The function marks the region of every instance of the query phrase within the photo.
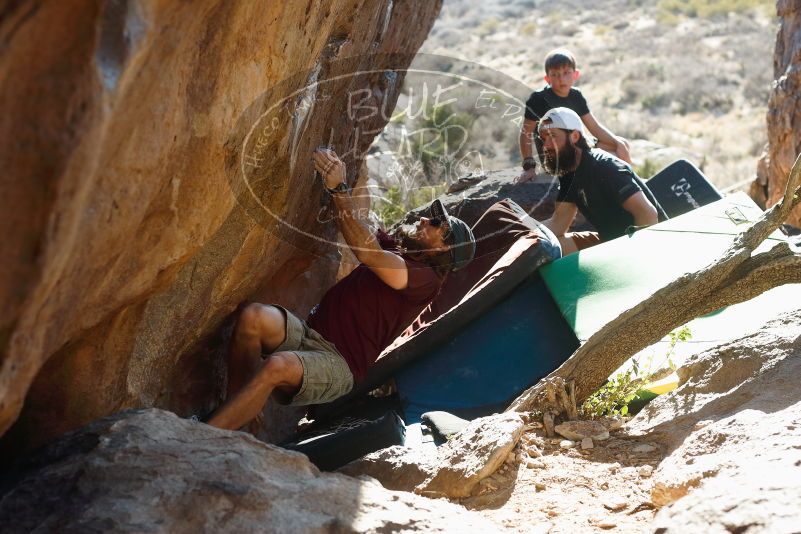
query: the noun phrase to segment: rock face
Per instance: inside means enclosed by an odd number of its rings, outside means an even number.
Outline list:
[[[469,496],[474,487],[483,479],[493,474],[503,463],[522,435],[525,426],[519,414],[504,413],[474,420],[446,443],[432,451],[425,449],[413,449],[395,446],[372,453],[343,467],[339,471],[353,476],[366,475],[378,479],[387,489],[411,491],[424,495],[438,497],[461,498]]]
[[[801,394],[796,379],[801,371],[801,310],[776,319],[759,332],[694,356],[678,372],[681,385],[673,392],[656,399],[630,422],[628,431],[649,435],[665,444],[670,452],[654,474],[653,503],[664,507],[655,518],[654,529],[659,532],[723,531],[734,532],[793,532],[801,525],[801,510],[797,504],[801,498]]]
[[[606,426],[599,422],[595,421],[568,421],[555,426],[555,432],[570,440],[579,441],[583,441],[584,439],[599,440],[599,441],[608,439],[610,435]]]
[[[0,266],[0,433],[5,432],[25,408],[15,428],[3,438],[3,451],[24,449],[123,407],[158,406],[184,413],[213,408],[222,390],[226,328],[237,305],[247,299],[281,303],[303,317],[334,280],[340,263],[329,203],[310,162],[311,149],[328,143],[344,156],[353,183],[365,151],[386,120],[377,108],[393,109],[406,67],[436,18],[441,2],[422,0],[344,0],[293,2],[202,0],[193,3],[67,0],[58,2],[5,2],[0,9],[0,138],[0,217],[4,260]]]
[[[185,421],[167,412],[152,409],[118,414],[94,423],[51,444],[14,475],[0,496],[0,531],[7,533],[40,531],[65,532],[396,532],[497,531],[498,526],[459,506],[410,494],[386,490],[373,480],[319,472],[304,455],[259,442],[248,434],[220,430],[203,424]]]
[[[777,9],[781,22],[777,38],[774,59],[774,83],[770,98],[767,119],[768,143],[765,153],[758,164],[757,179],[751,187],[751,196],[764,207],[775,204],[783,195],[789,172],[796,157],[801,151],[801,106],[798,99],[801,94],[801,5],[795,0],[778,0]],[[801,226],[801,207],[797,207],[788,222],[796,226]]]

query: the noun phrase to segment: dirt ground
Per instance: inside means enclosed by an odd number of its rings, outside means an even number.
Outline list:
[[[511,456],[500,470],[482,482],[476,496],[463,500],[462,505],[480,512],[506,529],[519,532],[562,533],[613,531],[618,532],[641,532],[646,530],[656,511],[650,500],[651,474],[664,455],[658,444],[627,436],[624,429],[613,432],[608,440],[593,442],[593,449],[582,450],[580,441],[566,449],[563,438],[548,439],[543,429],[536,428],[526,433],[516,448],[514,460]]]

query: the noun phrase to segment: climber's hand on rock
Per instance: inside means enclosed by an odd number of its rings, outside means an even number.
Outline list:
[[[330,189],[335,187],[341,183],[345,182],[346,170],[345,164],[341,161],[333,150],[323,149],[318,148],[313,154],[313,158],[316,170],[323,178],[326,187]]]

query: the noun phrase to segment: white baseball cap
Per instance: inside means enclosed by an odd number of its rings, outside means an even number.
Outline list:
[[[549,110],[539,121],[538,131],[553,128],[582,131],[582,121],[574,110],[564,107],[557,107]],[[549,120],[552,122],[545,124],[545,122]]]

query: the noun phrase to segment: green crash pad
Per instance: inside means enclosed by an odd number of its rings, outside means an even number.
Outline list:
[[[559,309],[582,343],[606,324],[684,273],[695,271],[715,261],[732,242],[734,237],[762,215],[762,211],[745,193],[738,193],[675,218],[637,232],[565,257],[542,267],[540,272]],[[782,312],[797,308],[801,298],[801,283],[779,287],[749,301],[720,310],[689,323],[692,335],[690,342],[680,344],[681,352],[689,354],[738,337],[757,328],[767,320]],[[777,230],[756,251],[761,252],[787,239]],[[664,348],[655,351],[653,355],[665,354]],[[680,354],[673,362],[678,363],[683,359]]]

